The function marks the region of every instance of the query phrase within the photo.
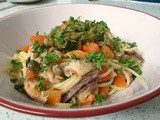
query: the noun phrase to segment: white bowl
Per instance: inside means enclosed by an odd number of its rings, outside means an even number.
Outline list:
[[[119,7],[103,5],[83,4],[70,4],[66,5],[61,5],[47,6],[28,10],[19,12],[0,19],[0,79],[0,105],[18,111],[30,114],[45,116],[56,117],[82,117],[98,115],[105,114],[117,111],[139,104],[152,98],[159,94],[160,94],[160,42],[160,21],[159,19],[148,14],[133,10]],[[108,25],[115,36],[118,36],[124,40],[129,41],[136,41],[145,60],[143,67],[143,75],[148,84],[149,88],[148,90],[145,90],[137,78],[130,87],[126,89],[111,96],[104,104],[98,105],[94,105],[90,107],[82,107],[66,109],[50,108],[46,107],[41,104],[35,102],[30,99],[26,96],[20,93],[14,89],[13,85],[10,81],[10,79],[6,72],[3,71],[3,67],[6,65],[7,57],[13,55],[16,49],[24,45],[29,44],[29,35],[35,34],[38,31],[43,34],[44,32],[49,33],[52,27],[62,24],[60,22],[67,19],[71,16],[76,17],[81,16],[82,21],[86,19],[93,20],[98,20],[96,21],[104,20]]]

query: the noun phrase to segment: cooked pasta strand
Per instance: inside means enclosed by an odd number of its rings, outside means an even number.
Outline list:
[[[129,86],[131,82],[131,80],[129,75],[123,68],[122,71],[124,75],[126,78],[127,82],[127,86]]]
[[[142,76],[138,74],[133,70],[129,68],[125,67],[124,68],[124,69],[130,72],[136,76],[138,79],[139,77],[139,79],[140,82],[147,91],[149,88],[146,82]]]

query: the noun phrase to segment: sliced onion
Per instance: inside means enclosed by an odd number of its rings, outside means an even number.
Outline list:
[[[109,59],[108,62],[113,68],[114,69],[120,69],[121,67],[121,65],[115,63],[110,61]]]
[[[110,87],[118,91],[125,89],[125,88],[118,87],[114,85],[111,85]]]
[[[147,91],[149,88],[146,82],[142,76],[138,74],[133,70],[129,68],[125,67],[124,68],[124,69],[130,72],[138,78],[139,78],[139,79],[141,83]]]
[[[100,78],[102,78],[110,74],[113,70],[113,68],[109,68],[105,73],[99,75]]]
[[[113,77],[117,76],[117,73],[113,71],[112,70],[111,77],[111,78],[115,78]]]
[[[107,82],[99,84],[97,84],[97,88],[98,87],[110,86],[113,82],[113,78]]]
[[[116,91],[117,90],[113,89],[107,93],[109,94],[107,95],[111,95],[115,93]]]
[[[56,84],[55,83],[54,88],[59,89],[63,92],[61,93],[65,93],[76,84],[81,80],[81,77],[79,76],[73,75],[75,76],[73,76],[70,78],[69,78],[63,82],[61,83]]]
[[[129,52],[133,52],[133,51],[139,54],[140,54],[139,49],[136,47],[132,47],[134,48],[123,48],[123,51]]]
[[[129,86],[131,81],[129,74],[130,73],[127,73],[123,68],[122,71],[126,78],[127,82],[127,86]]]

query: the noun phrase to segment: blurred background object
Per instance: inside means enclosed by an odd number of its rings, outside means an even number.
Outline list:
[[[5,0],[0,0],[0,2],[3,2],[7,0]]]
[[[133,0],[135,1],[148,2],[153,2],[160,3],[160,0]]]
[[[9,2],[13,2],[26,3],[39,1],[41,0],[6,0]]]

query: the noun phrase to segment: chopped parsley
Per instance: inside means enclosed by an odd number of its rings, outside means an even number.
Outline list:
[[[69,19],[71,21],[80,21],[81,20],[80,16],[75,19],[73,16],[70,16]]]
[[[45,89],[46,90],[50,89],[52,86],[51,84],[50,84],[46,86]]]
[[[71,61],[72,60],[66,60],[66,65],[69,65]]]
[[[131,68],[136,65],[138,65],[138,61],[126,55],[126,56],[122,58],[121,63],[124,67],[127,67]]]
[[[95,99],[95,103],[99,104],[105,101],[106,100],[104,96],[101,94],[96,94]]]
[[[102,45],[108,44],[107,43],[109,39],[107,36],[106,38],[104,38],[103,42],[102,40]]]
[[[10,79],[11,82],[14,83],[19,80],[17,79]]]
[[[71,58],[76,60],[77,58],[75,54],[71,55]]]
[[[38,80],[43,80],[45,79],[41,76],[38,76]]]
[[[140,76],[142,73],[142,71],[140,66],[138,64],[137,66],[132,69],[136,71],[135,72],[139,74]]]
[[[51,52],[47,52],[44,58],[43,57],[43,62],[48,66],[49,66],[54,62],[58,62],[59,59]]]
[[[103,52],[95,52],[93,51],[91,52],[85,57],[87,61],[91,62],[95,62],[96,64],[96,68],[99,70],[103,69],[101,67],[101,65],[105,57]]]
[[[114,44],[110,44],[112,45],[110,47],[112,51],[120,52],[121,48],[122,48],[121,43],[121,39],[118,37],[114,37],[113,40]]]
[[[36,40],[33,44],[33,46],[34,52],[38,52],[38,53],[42,52],[47,48],[45,44],[43,44],[40,46],[38,45],[38,41]]]
[[[22,78],[17,82],[16,82],[14,86],[16,90],[17,90],[22,93],[24,92],[24,90],[23,85],[25,80],[26,79]]]
[[[137,60],[133,59],[133,58],[126,55],[124,58],[122,58],[121,62],[122,66],[127,67],[132,69],[137,73],[140,75],[142,74],[141,66],[140,65]]]
[[[63,36],[62,38],[61,32],[59,32],[53,36],[57,39],[58,43],[58,44],[63,45],[64,45]]]
[[[50,95],[48,93],[44,93],[43,97],[48,97]]]
[[[19,49],[15,51],[17,52],[15,53],[20,53],[22,51]]]
[[[45,70],[47,66],[42,66],[40,70],[40,71],[42,74]]]
[[[38,91],[42,91],[43,90],[43,86],[42,81],[38,81],[40,82],[37,82],[37,87]]]
[[[137,46],[136,42],[130,43],[128,41],[128,45],[129,44],[131,48],[136,47],[137,47]]]
[[[69,104],[73,105],[72,106],[76,104],[76,101],[73,99],[72,98],[69,102]]]
[[[69,20],[72,21],[74,21],[74,17],[70,16]]]
[[[67,78],[62,78],[61,77],[60,82],[64,82]]]
[[[37,31],[35,35],[39,35],[39,31]]]
[[[42,63],[43,60],[43,57],[39,57],[39,59]]]
[[[12,59],[11,62],[11,66],[12,64],[13,71],[17,71],[21,69],[22,65],[22,63],[16,59]]]

